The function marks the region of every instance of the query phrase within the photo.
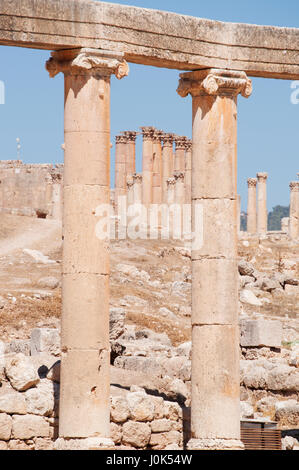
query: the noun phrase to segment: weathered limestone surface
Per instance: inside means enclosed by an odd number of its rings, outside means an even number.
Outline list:
[[[253,320],[247,319],[245,320],[241,320],[240,325],[241,338],[240,343],[242,347],[259,347],[263,346],[280,348],[282,341],[282,327],[281,322],[277,321],[265,320]]]
[[[46,66],[52,78],[62,71],[65,77],[65,120],[64,219],[63,275],[62,286],[63,292],[61,338],[61,388],[59,437],[70,438],[110,437],[109,406],[109,369],[110,365],[109,346],[109,254],[107,237],[97,236],[96,229],[97,219],[96,215],[97,207],[102,204],[109,205],[110,169],[110,78],[113,73],[119,79],[128,75],[128,67],[121,54],[86,49],[53,53]]]
[[[244,72],[237,72],[211,69],[209,70],[182,74],[177,92],[183,97],[192,95],[193,111],[192,198],[193,212],[199,203],[203,209],[203,246],[192,248],[192,320],[191,425],[191,440],[188,445],[190,449],[205,448],[241,448],[239,418],[240,413],[239,378],[238,298],[237,273],[237,164],[237,97],[239,93],[246,97],[250,96],[252,88],[251,82]],[[211,298],[211,284],[213,288],[213,298]],[[218,297],[222,302],[215,302]]]
[[[24,164],[19,160],[2,160],[0,163],[0,212],[10,213],[16,215],[45,217],[57,219],[61,219],[62,201],[61,189],[62,185],[63,164],[54,166],[49,164]]]
[[[247,232],[251,234],[255,234],[257,230],[257,194],[256,190],[257,184],[257,179],[255,178],[249,178],[247,182],[248,184],[248,199],[247,222]]]
[[[75,0],[12,0],[0,3],[0,44],[6,44],[52,50],[81,47],[89,47],[124,52],[128,61],[145,64],[185,70],[213,67],[228,68],[232,70],[244,70],[248,75],[294,79],[299,77],[298,53],[299,49],[299,30],[295,28],[287,28],[229,23],[197,18],[166,12],[100,2],[79,2]]]

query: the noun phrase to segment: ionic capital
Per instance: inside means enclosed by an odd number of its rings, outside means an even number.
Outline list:
[[[51,78],[55,77],[58,73],[62,72],[68,75],[76,75],[97,74],[108,77],[113,74],[119,79],[121,79],[129,74],[129,67],[127,63],[124,59],[124,55],[125,54],[97,49],[81,48],[82,49],[77,49],[57,51],[51,53],[51,58],[46,63],[46,68]]]
[[[139,133],[135,131],[124,131],[123,134],[125,138],[126,136],[127,142],[133,142],[135,143],[137,136]]]
[[[262,181],[266,182],[268,177],[268,173],[264,173],[260,172],[261,173],[257,173],[257,177],[258,181]]]
[[[250,96],[252,92],[252,81],[247,76],[245,72],[234,71],[221,69],[208,69],[180,74],[180,79],[177,91],[180,96],[185,97],[189,94],[193,96],[208,95],[213,95],[236,96],[240,94],[246,98]]]
[[[257,179],[255,178],[248,178],[247,183],[248,183],[248,187],[256,187],[257,185]]]
[[[292,181],[289,186],[290,186],[290,190],[293,192],[299,192],[299,181]]]
[[[142,132],[143,136],[143,140],[153,140],[154,132],[157,130],[153,127],[149,126],[145,126],[140,128]]]

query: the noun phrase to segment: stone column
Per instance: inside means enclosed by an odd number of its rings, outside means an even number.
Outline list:
[[[185,153],[187,138],[184,136],[174,136],[175,148],[174,172],[185,172]]]
[[[167,201],[168,205],[171,205],[175,203],[175,188],[176,182],[175,178],[169,178],[167,181]]]
[[[174,177],[175,181],[175,203],[181,206],[183,206],[185,202],[185,182],[184,184],[185,178],[184,173],[176,173]]]
[[[289,234],[291,238],[296,239],[299,237],[299,181],[294,181],[290,183],[290,191],[291,189],[290,198],[290,211],[289,230]]]
[[[136,140],[138,133],[139,132],[131,131],[125,131],[123,133],[126,138],[126,177],[132,176],[132,175],[136,173]]]
[[[115,155],[115,201],[116,209],[118,206],[118,198],[126,195],[127,188],[126,187],[126,153],[127,137],[122,135],[116,136]]]
[[[192,175],[192,140],[187,139],[186,144],[185,165],[185,203],[187,204],[191,204],[191,195]]]
[[[155,129],[152,127],[141,127],[142,132],[143,136],[143,145],[142,168],[142,190],[143,194],[142,199],[142,203],[147,207],[151,206],[153,199],[153,136]]]
[[[248,178],[247,182],[248,184],[248,192],[247,215],[247,232],[250,234],[256,234],[257,230],[257,194],[256,190],[257,184],[257,179],[255,178]]]
[[[267,185],[266,187],[268,175],[267,173],[257,173],[258,189],[258,198],[257,221],[257,231],[259,235],[264,235],[267,233],[268,223],[267,200]]]
[[[244,72],[211,69],[181,74],[178,93],[184,97],[191,93],[193,100],[192,198],[193,215],[200,206],[203,211],[203,245],[192,245],[192,382],[191,427],[192,438],[188,445],[189,449],[243,449],[240,439],[240,395],[237,256],[237,97],[239,93],[247,97],[251,95],[251,82]]]
[[[134,175],[133,176],[133,182],[134,200],[134,204],[141,204],[142,202],[142,175],[140,174],[136,174]]]
[[[161,204],[162,200],[162,143],[163,131],[155,130],[153,137],[153,204]]]
[[[65,75],[65,160],[64,167],[63,256],[62,279],[61,370],[60,392],[59,437],[56,448],[99,448],[110,446],[110,411],[109,407],[110,385],[109,321],[109,235],[103,236],[96,232],[97,224],[97,208],[104,204],[109,204],[110,173],[110,78],[113,73],[119,79],[128,74],[128,66],[123,58],[123,54],[96,49],[77,49],[54,52],[46,66],[52,78],[61,71]]]
[[[52,189],[52,218],[56,220],[62,220],[63,205],[62,188],[62,184],[61,177],[56,177],[53,182]]]
[[[165,133],[163,136],[162,162],[162,201],[164,204],[168,202],[168,197],[167,180],[173,176],[174,169],[173,166],[173,134],[169,133]]]
[[[129,175],[128,177],[127,175],[127,205],[129,206],[133,204],[134,204],[134,182],[133,175]]]

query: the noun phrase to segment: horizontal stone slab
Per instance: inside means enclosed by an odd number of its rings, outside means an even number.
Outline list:
[[[0,3],[0,44],[52,50],[81,47],[91,47],[124,52],[127,61],[149,65],[186,70],[211,67],[228,68],[235,70],[244,70],[249,75],[293,79],[299,78],[299,29],[268,26],[261,26],[220,22],[167,12],[100,2],[80,2],[73,0],[12,0]]]

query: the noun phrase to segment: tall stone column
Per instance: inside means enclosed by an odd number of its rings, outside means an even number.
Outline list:
[[[136,140],[138,133],[139,132],[131,131],[125,131],[123,133],[126,139],[126,178],[132,176],[136,171]]]
[[[162,201],[165,205],[168,201],[168,197],[167,180],[172,177],[174,172],[173,161],[173,138],[174,140],[173,134],[169,133],[165,133],[163,136],[162,162]]]
[[[175,203],[181,206],[183,206],[185,202],[185,182],[184,184],[185,178],[184,173],[176,173],[174,177],[175,181]]]
[[[153,137],[153,204],[161,204],[162,200],[162,143],[163,131],[155,130]]]
[[[192,175],[192,140],[187,139],[186,144],[185,165],[185,203],[187,204],[191,204],[191,195]]]
[[[119,197],[126,195],[126,151],[127,137],[122,135],[116,136],[115,155],[115,201],[116,209],[118,206],[118,201]]]
[[[141,127],[142,132],[143,136],[143,145],[142,168],[142,186],[143,196],[142,203],[147,207],[151,206],[153,199],[153,136],[155,129],[152,127]]]
[[[267,199],[267,185],[266,187],[268,175],[267,173],[257,173],[258,189],[258,199],[257,222],[257,230],[259,235],[264,235],[267,233],[268,223]]]
[[[174,168],[174,172],[185,172],[185,153],[187,138],[184,136],[176,136],[174,137],[175,147],[175,155]]]
[[[59,437],[56,448],[98,448],[111,445],[109,397],[110,393],[109,313],[109,236],[97,233],[97,208],[109,204],[110,172],[110,78],[113,73],[119,79],[128,74],[128,66],[123,58],[123,54],[94,49],[78,49],[54,52],[46,67],[52,77],[63,71],[65,79],[65,162],[64,167],[63,256],[62,279],[61,370],[60,392]]]
[[[133,182],[134,200],[134,204],[141,204],[142,202],[142,175],[140,174],[136,174],[134,175],[133,176]]]
[[[127,205],[129,206],[133,204],[134,204],[134,180],[132,175],[128,175],[130,176],[127,176]]]
[[[192,377],[191,428],[192,438],[188,445],[190,449],[243,449],[240,439],[240,392],[237,261],[237,97],[239,93],[246,97],[251,95],[251,82],[244,72],[210,69],[194,72],[181,74],[178,92],[183,98],[191,93],[193,100],[192,200],[194,215],[197,211],[197,206],[203,209],[203,245],[193,243],[192,250]],[[195,221],[193,217],[193,232]]]
[[[169,178],[167,181],[167,201],[168,205],[171,205],[175,203],[175,188],[176,182],[175,178]]]
[[[248,184],[248,192],[247,215],[247,232],[250,234],[256,234],[257,230],[257,194],[256,190],[257,184],[257,179],[255,178],[248,178],[247,182]]]
[[[299,237],[299,181],[294,181],[290,183],[290,211],[289,230],[289,234],[291,238],[296,239]]]

